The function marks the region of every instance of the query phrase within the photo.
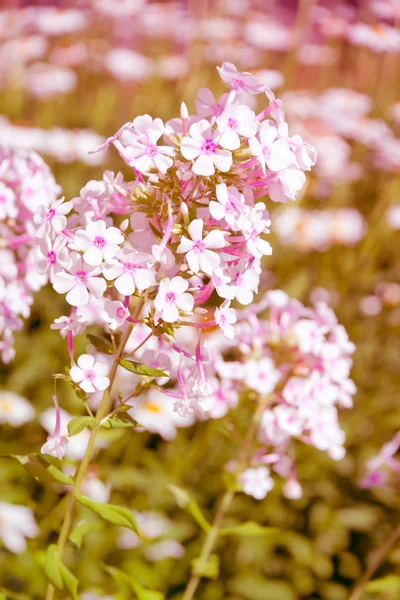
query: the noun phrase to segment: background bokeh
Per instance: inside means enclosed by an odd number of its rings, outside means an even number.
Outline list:
[[[322,298],[333,307],[357,348],[352,376],[358,388],[354,408],[340,414],[347,438],[347,456],[337,463],[318,451],[299,446],[296,460],[304,497],[295,501],[284,500],[278,484],[262,503],[239,494],[228,517],[234,522],[249,518],[282,529],[278,535],[266,538],[237,538],[219,542],[220,572],[218,580],[205,580],[197,596],[201,600],[289,600],[304,599],[345,600],[366,566],[372,549],[381,547],[399,521],[399,481],[390,473],[383,487],[360,489],[366,462],[400,429],[399,393],[400,387],[400,96],[400,3],[396,0],[375,0],[343,3],[313,0],[188,0],[184,2],[133,0],[95,0],[87,2],[0,4],[0,142],[18,148],[34,148],[45,158],[68,200],[76,196],[88,180],[101,179],[104,169],[127,172],[116,152],[87,153],[137,114],[148,113],[166,120],[177,115],[183,99],[192,113],[198,87],[211,87],[217,96],[225,91],[214,67],[226,60],[258,75],[283,101],[290,128],[316,147],[320,156],[301,198],[291,205],[271,207],[273,256],[265,258],[263,288],[281,288],[307,304]],[[178,599],[202,540],[197,524],[178,505],[167,484],[187,488],[210,517],[223,488],[221,474],[235,447],[217,419],[180,431],[175,441],[167,442],[148,433],[114,432],[106,452],[100,454],[93,476],[98,496],[143,512],[142,519],[147,541],[141,544],[114,529],[92,530],[80,550],[66,555],[84,591],[99,594],[88,598],[118,597],[116,584],[103,567],[106,562],[136,576],[144,585],[165,591],[167,599]],[[67,345],[49,325],[66,310],[62,300],[50,287],[38,292],[24,331],[17,333],[16,361],[0,367],[1,389],[16,392],[30,401],[38,418],[17,429],[7,422],[7,403],[0,394],[0,454],[24,454],[38,450],[47,436],[38,419],[52,403],[53,372],[62,372],[67,360]],[[27,553],[14,555],[0,548],[0,591],[7,589],[6,598],[42,599],[46,581],[41,569],[42,553],[58,526],[62,508],[60,485],[44,486],[30,477],[15,460],[0,459],[1,501],[32,506],[42,535],[29,543]],[[362,598],[400,599],[400,543],[388,551],[375,576],[382,582],[368,587]],[[66,386],[59,385],[62,407],[75,416],[82,412],[80,402]],[[175,558],[167,558],[156,546],[163,536],[175,541]],[[240,414],[231,413],[230,419],[240,421]]]

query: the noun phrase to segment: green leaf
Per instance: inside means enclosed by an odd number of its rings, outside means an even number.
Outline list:
[[[138,600],[164,600],[165,597],[164,594],[158,591],[146,589],[138,582],[133,577],[114,567],[104,565],[105,569],[122,589],[134,591]]]
[[[168,488],[175,497],[178,506],[188,511],[193,516],[196,521],[204,531],[210,531],[211,526],[206,519],[200,508],[195,500],[189,496],[189,494],[184,490],[174,485],[170,484]]]
[[[96,514],[102,517],[103,519],[116,525],[128,528],[139,534],[139,529],[135,518],[129,509],[115,505],[98,502],[80,494],[76,494],[75,496],[78,502],[84,506],[92,510]]]
[[[48,547],[45,564],[45,572],[50,582],[59,590],[63,589],[63,579],[61,569],[61,560],[57,546],[53,544]]]
[[[235,526],[223,528],[219,530],[219,535],[229,535],[233,534],[245,536],[255,537],[275,534],[279,532],[279,529],[274,527],[264,527],[255,522],[251,521],[246,522],[242,523]]]
[[[41,455],[35,453],[27,455],[8,455],[9,458],[14,458],[21,464],[28,474],[32,476],[37,480],[43,483],[53,483],[56,481],[65,485],[72,485],[73,481],[72,478],[66,475],[59,469]]]
[[[102,423],[102,427],[110,429],[118,428],[137,427],[137,423],[130,415],[125,413],[120,413],[122,414],[115,415],[107,419]],[[133,408],[130,405],[129,408]]]
[[[82,521],[74,528],[69,537],[70,541],[74,543],[77,548],[81,548],[84,536],[89,533],[102,530],[104,526],[102,522],[96,520],[94,521]]]
[[[96,426],[97,422],[95,418],[88,415],[86,416],[77,417],[71,420],[68,424],[68,436],[72,436],[76,435],[80,433],[87,427],[92,428]]]
[[[192,566],[193,574],[199,577],[203,577],[213,579],[218,579],[219,573],[219,558],[216,554],[211,554],[208,559],[204,562],[199,559],[195,559],[191,561]]]
[[[400,590],[400,576],[396,575],[389,575],[373,580],[369,582],[365,585],[365,591],[373,593],[390,592],[396,593],[396,596],[393,596],[393,598],[398,598],[397,594]]]
[[[113,355],[113,348],[112,343],[108,339],[104,337],[91,334],[87,334],[87,338],[94,347],[101,352],[108,355]]]
[[[62,578],[65,586],[69,591],[73,600],[79,600],[77,591],[78,587],[78,580],[61,561],[61,566],[60,566]]]
[[[118,362],[122,367],[131,372],[138,375],[150,377],[168,377],[168,374],[158,369],[152,368],[140,363],[135,362],[127,359],[122,359]]]

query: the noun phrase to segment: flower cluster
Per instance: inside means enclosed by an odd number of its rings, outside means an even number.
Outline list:
[[[22,320],[30,315],[30,307],[33,301],[32,294],[43,286],[48,281],[41,269],[36,273],[34,262],[35,258],[35,219],[39,206],[49,207],[55,200],[60,191],[49,169],[40,156],[34,152],[10,150],[4,146],[0,146],[0,320],[0,353],[2,361],[7,363],[14,358],[13,332],[22,328]]]
[[[228,337],[233,337],[236,314],[230,303],[236,299],[242,306],[251,303],[259,283],[262,257],[271,253],[271,247],[263,237],[270,224],[267,208],[257,197],[269,194],[272,200],[283,202],[296,197],[305,181],[305,173],[315,162],[315,151],[298,136],[289,137],[281,102],[250,73],[240,73],[232,63],[224,63],[218,72],[232,90],[216,101],[211,91],[203,88],[199,92],[196,115],[189,115],[183,103],[180,117],[164,123],[158,118],[143,115],[126,124],[98,150],[113,144],[133,172],[133,181],[125,182],[121,174],[105,173],[102,181],[90,181],[72,202],[59,201],[38,210],[37,242],[41,257],[36,264],[41,274],[47,273],[57,293],[64,294],[72,308],[69,315],[61,317],[54,324],[68,339],[72,357],[72,338],[93,322],[93,311],[89,308],[95,302],[102,326],[112,333],[143,318],[149,331],[159,335],[193,322],[195,314],[214,292],[221,299],[210,322],[215,321]],[[103,367],[88,366],[88,360],[81,356],[81,364],[71,370],[71,377],[87,394],[104,388],[106,373]],[[269,103],[257,116],[241,99],[261,93]],[[145,313],[132,314],[138,299],[146,304]],[[210,324],[196,320],[194,327],[202,329]],[[202,369],[199,365],[199,381],[203,380]]]

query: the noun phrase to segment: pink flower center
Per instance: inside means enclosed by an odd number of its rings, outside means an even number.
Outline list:
[[[91,382],[96,378],[96,374],[94,370],[89,369],[89,370],[85,372],[85,379]]]
[[[176,300],[176,295],[174,292],[170,291],[166,293],[165,297],[165,301],[168,303],[174,303]]]
[[[157,155],[158,153],[158,146],[150,143],[146,145],[146,154],[151,157],[153,157]]]
[[[206,247],[203,241],[201,240],[197,240],[199,241],[194,242],[192,250],[197,254],[199,254],[203,253],[206,248]]]
[[[55,252],[54,251],[50,251],[47,256],[48,262],[53,265],[57,262],[56,261],[57,257]]]
[[[262,148],[262,152],[266,161],[267,160],[271,157],[271,149],[269,147],[263,146]]]
[[[0,197],[0,204],[5,204],[7,200],[7,197],[3,194],[1,194]]]
[[[97,248],[101,249],[102,247],[103,249],[106,244],[106,242],[104,238],[100,236],[96,236],[93,241],[93,245]]]
[[[75,278],[78,283],[86,283],[87,279],[87,273],[84,271],[77,271],[75,274]]]
[[[237,120],[233,118],[229,118],[227,124],[228,128],[233,129],[231,130],[236,130],[238,126],[238,124]]]
[[[130,262],[124,263],[124,270],[130,272],[134,271],[137,267],[138,266],[133,263]]]
[[[125,317],[125,311],[124,307],[119,307],[116,312],[116,314],[117,318],[122,319]]]
[[[201,153],[204,154],[208,155],[215,154],[216,152],[216,145],[212,139],[206,139],[203,143],[201,147]]]
[[[49,221],[53,218],[56,213],[55,209],[53,208],[51,208],[46,214],[46,220]]]

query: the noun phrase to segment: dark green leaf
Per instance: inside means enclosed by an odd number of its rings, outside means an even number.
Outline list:
[[[119,526],[125,527],[139,533],[138,525],[135,518],[129,509],[115,505],[98,502],[80,494],[76,494],[77,501],[84,506],[90,509],[96,514],[100,516],[107,521]]]
[[[63,589],[63,579],[61,569],[61,561],[57,545],[53,544],[48,547],[45,564],[45,572],[50,582],[58,589]]]
[[[136,421],[128,414],[124,413],[120,413],[109,418],[102,423],[102,427],[110,429],[119,428],[136,427],[137,425]],[[131,406],[128,408],[132,408]]]
[[[78,580],[68,569],[65,565],[61,562],[60,568],[63,581],[66,587],[69,591],[73,600],[80,600],[77,593],[78,585]]]
[[[168,374],[158,369],[152,368],[140,363],[135,362],[127,359],[123,359],[118,362],[122,367],[131,372],[138,375],[150,377],[168,377]]]
[[[54,465],[47,460],[42,455],[36,454],[31,454],[27,455],[10,455],[7,457],[16,459],[21,464],[28,474],[32,476],[37,480],[43,483],[53,483],[56,481],[65,485],[71,485],[73,482],[72,478],[66,475]]]
[[[69,436],[73,436],[78,434],[82,432],[86,427],[92,428],[96,426],[97,422],[95,418],[88,415],[84,416],[73,418],[68,424],[68,432]]]
[[[113,355],[113,348],[112,343],[108,339],[104,337],[91,334],[87,334],[87,338],[94,347],[101,352],[108,355]]]

